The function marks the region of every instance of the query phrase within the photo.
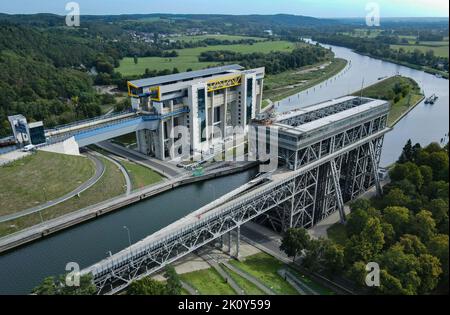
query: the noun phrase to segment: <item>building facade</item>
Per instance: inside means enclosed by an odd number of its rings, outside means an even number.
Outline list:
[[[246,131],[251,121],[260,112],[263,92],[264,68],[245,70],[239,65],[225,66],[128,82],[128,91],[132,101],[132,108],[144,115],[160,117],[159,121],[155,119],[153,128],[136,131],[139,152],[164,160],[166,160],[176,155],[173,144],[182,135],[171,134],[176,126],[185,126],[189,132],[190,155],[197,156],[207,148],[211,150],[224,139],[232,135],[234,128],[238,127]]]

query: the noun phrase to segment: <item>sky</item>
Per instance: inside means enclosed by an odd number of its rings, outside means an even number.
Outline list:
[[[342,17],[366,17],[366,5],[373,2],[378,4],[381,17],[448,17],[449,4],[447,0],[73,0],[79,4],[81,15],[131,14],[166,13],[207,14],[272,14],[283,13],[327,18]],[[66,15],[65,7],[69,0],[0,0],[0,12],[12,14],[53,13]]]

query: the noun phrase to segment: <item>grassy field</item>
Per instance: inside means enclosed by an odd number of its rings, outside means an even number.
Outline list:
[[[342,35],[350,36],[354,37],[367,38],[374,38],[380,35],[382,31],[383,30],[375,29],[354,29],[353,32],[343,32]]]
[[[332,77],[341,71],[347,64],[347,60],[336,58],[331,61],[331,63],[326,63],[326,67],[322,69],[320,67],[324,63],[288,71],[275,75],[268,75],[265,80],[264,98],[276,102],[292,95],[299,93]],[[263,107],[268,106],[267,102],[263,103]]]
[[[398,50],[401,48],[408,52],[411,52],[417,49],[423,53],[425,53],[430,50],[432,50],[436,56],[444,57],[448,58],[449,56],[449,42],[447,41],[443,41],[439,42],[420,42],[418,45],[413,42],[408,45],[390,45],[391,49]]]
[[[125,147],[130,147],[137,144],[136,134],[135,133],[131,133],[112,139],[112,141],[113,143],[118,144]]]
[[[196,271],[180,275],[180,279],[185,282],[197,289],[200,294],[205,295],[234,295],[236,294],[229,284],[228,285],[214,269],[210,268],[204,270]]]
[[[258,279],[278,294],[285,295],[295,295],[299,293],[279,275],[278,275],[277,271],[285,265],[282,262],[264,253],[260,253],[255,255],[248,257],[242,262],[237,261],[233,260],[230,263],[243,270],[250,274]]]
[[[131,178],[132,184],[132,189],[139,189],[162,181],[163,177],[159,174],[152,170],[148,168],[132,162],[120,160],[120,164],[124,166]]]
[[[194,70],[202,69],[211,66],[217,65],[217,63],[201,62],[198,61],[198,57],[202,52],[209,51],[226,50],[244,53],[251,53],[255,52],[268,53],[272,51],[291,51],[295,48],[295,44],[287,41],[268,42],[260,42],[253,45],[223,45],[203,47],[183,49],[177,51],[180,56],[172,58],[151,57],[139,58],[136,65],[133,58],[125,58],[121,61],[120,66],[117,70],[125,76],[136,75],[142,75],[145,71],[146,68],[153,70],[161,70],[177,68],[179,71],[183,72],[190,68]]]
[[[226,271],[242,290],[244,290],[244,291],[246,295],[265,295],[265,293],[252,283],[247,280],[231,270],[226,268],[225,266],[222,266]]]
[[[81,194],[80,197],[74,197],[62,203],[49,208],[42,211],[42,218],[44,221],[52,219],[60,216],[115,197],[125,192],[125,180],[120,170],[111,162],[103,158],[100,159],[105,163],[106,169],[104,174],[100,180],[93,186]],[[34,213],[9,222],[0,223],[0,236],[2,236],[13,233],[28,227],[41,223],[41,215],[38,213]]]
[[[416,82],[410,78],[398,76],[396,76],[385,80],[368,87],[363,90],[362,95],[368,97],[389,100],[392,105],[391,111],[389,115],[388,121],[388,125],[391,126],[407,111],[413,106],[414,106],[424,97],[421,93],[420,88]],[[390,99],[388,93],[393,89],[396,84],[408,84],[411,88],[410,93],[396,102],[392,99]],[[356,96],[361,94],[361,91],[359,91],[354,93]]]
[[[5,215],[36,206],[45,202],[62,196],[72,191],[93,176],[95,172],[94,164],[88,158],[39,151],[28,157],[0,167],[0,215]]]
[[[252,39],[256,41],[261,41],[266,39],[259,37],[242,36],[238,35],[215,34],[210,34],[208,35],[202,35],[190,36],[186,35],[175,37],[170,37],[170,39],[178,41],[193,42],[197,42],[208,39],[225,40],[232,41],[247,40]]]
[[[303,274],[292,268],[289,268],[289,271],[310,288],[321,295],[333,295],[336,293],[332,291],[319,285],[308,277]]]

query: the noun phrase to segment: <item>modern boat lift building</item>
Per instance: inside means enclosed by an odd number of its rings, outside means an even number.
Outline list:
[[[185,126],[189,130],[191,154],[195,155],[205,151],[205,148],[213,150],[215,140],[230,136],[234,128],[239,127],[246,131],[250,122],[260,111],[262,100],[264,68],[245,70],[239,64],[219,67],[128,82],[129,95],[132,99],[132,108],[144,114],[152,114],[161,115],[172,113],[177,113],[160,121],[154,129],[145,129],[137,131],[138,147],[139,151],[162,160],[168,159],[175,152],[169,152],[173,146],[172,141],[176,141],[179,135],[170,136],[176,126]],[[222,137],[217,137],[213,130],[220,130]]]

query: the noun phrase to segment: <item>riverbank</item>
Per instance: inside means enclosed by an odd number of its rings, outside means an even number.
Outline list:
[[[205,175],[196,177],[184,176],[174,179],[134,192],[127,196],[121,196],[107,201],[57,218],[10,235],[0,239],[0,253],[5,252],[63,230],[76,225],[96,218],[139,202],[175,188],[191,184],[242,172],[257,166],[258,162],[246,162],[233,166],[225,167],[213,170]]]
[[[424,96],[418,83],[413,79],[401,76],[393,76],[382,80],[372,85],[354,93],[353,95],[381,99],[389,101],[392,105],[388,120],[389,127],[393,127],[414,108],[424,100]]]
[[[263,102],[263,108],[273,103],[299,93],[323,82],[333,77],[342,71],[348,64],[347,60],[339,58],[334,58],[331,61],[284,72],[276,75],[266,75],[264,94],[266,102]],[[270,99],[271,103],[266,101]]]
[[[435,69],[428,67],[413,64],[406,62],[393,59],[380,56],[375,56],[368,53],[364,53],[358,52],[355,51],[355,53],[372,58],[399,65],[410,68],[415,70],[422,71],[429,74],[434,75],[438,75],[442,76],[443,79],[449,79],[449,73]]]

